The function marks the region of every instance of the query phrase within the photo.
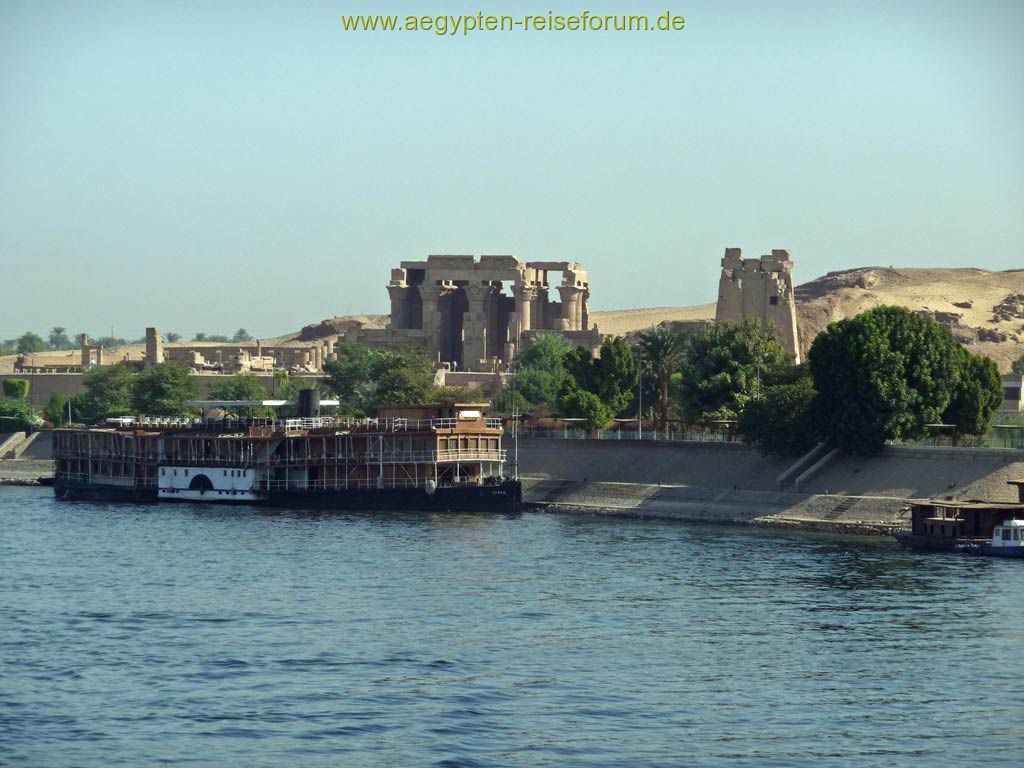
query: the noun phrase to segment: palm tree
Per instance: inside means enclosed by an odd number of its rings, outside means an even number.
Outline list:
[[[49,344],[51,348],[56,350],[65,349],[71,346],[70,340],[66,333],[66,328],[60,326],[56,326],[51,329],[48,338]]]
[[[640,333],[639,340],[643,370],[655,378],[658,386],[658,401],[659,429],[666,430],[668,421],[670,381],[673,374],[679,371],[683,361],[684,347],[682,336],[676,331],[664,325],[660,325],[646,330]]]

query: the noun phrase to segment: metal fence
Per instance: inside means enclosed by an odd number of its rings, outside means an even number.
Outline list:
[[[562,428],[547,429],[535,428],[520,428],[519,437],[523,439],[596,439],[614,441],[675,442],[702,442],[727,443],[741,442],[741,437],[733,430],[725,429],[693,427],[688,429],[650,430],[622,430],[612,429],[593,432],[566,426]],[[511,427],[506,427],[505,436],[507,440],[512,437]]]

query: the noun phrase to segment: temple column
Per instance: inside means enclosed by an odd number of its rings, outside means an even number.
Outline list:
[[[433,361],[439,360],[442,318],[439,304],[440,298],[447,290],[441,286],[436,285],[419,285],[418,290],[422,299],[423,313],[423,328],[426,344],[427,352]]]
[[[561,297],[561,319],[564,326],[564,330],[572,331],[580,329],[579,318],[581,314],[581,305],[583,289],[572,285],[567,286],[563,285],[558,288],[559,293]]]
[[[519,333],[520,335],[534,328],[534,321],[536,313],[535,303],[538,296],[538,291],[536,287],[528,285],[521,285],[517,287],[516,296],[516,300],[517,304],[516,309],[519,320]]]
[[[487,341],[487,330],[488,302],[495,291],[491,285],[478,285],[466,286],[468,306],[463,325],[463,362],[466,370],[477,370],[481,365],[480,361],[488,356]]]
[[[589,330],[589,298],[590,294],[589,289],[584,292],[580,303],[581,313],[581,330]]]
[[[411,290],[408,286],[400,285],[388,285],[387,289],[391,300],[390,327],[397,329],[404,329],[409,327],[409,319],[408,302]]]

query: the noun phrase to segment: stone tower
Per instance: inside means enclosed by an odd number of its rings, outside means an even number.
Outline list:
[[[757,318],[764,329],[774,325],[784,346],[794,357],[796,363],[800,363],[800,355],[792,277],[793,264],[787,250],[772,250],[771,255],[744,260],[741,248],[727,248],[723,257],[715,322],[736,321],[744,317]]]
[[[149,327],[146,330],[146,340],[145,367],[150,368],[164,362],[164,357],[163,340],[157,328]]]

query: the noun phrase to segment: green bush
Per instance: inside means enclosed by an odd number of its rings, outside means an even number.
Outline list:
[[[30,388],[30,381],[22,379],[4,379],[2,383],[2,389],[5,396],[9,398],[20,399],[27,399]]]
[[[746,442],[754,444],[764,453],[774,453],[786,456],[799,456],[811,449],[820,439],[817,427],[815,391],[812,379],[804,366],[800,366],[801,376],[792,383],[786,383],[767,387],[761,396],[748,400],[739,417],[739,430]]]
[[[19,432],[27,430],[27,426],[23,420],[12,417],[0,416],[0,433]]]
[[[41,420],[27,402],[23,400],[0,401],[0,432],[12,432],[23,431],[40,424]]]
[[[44,410],[45,417],[57,428],[63,425],[66,414],[66,399],[59,393],[53,393],[50,397]]]

